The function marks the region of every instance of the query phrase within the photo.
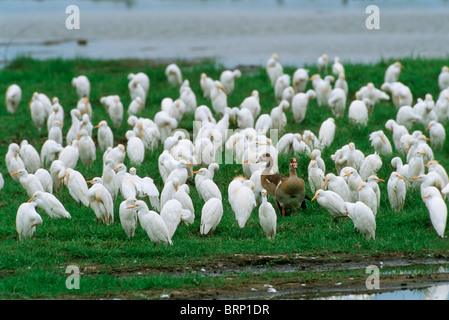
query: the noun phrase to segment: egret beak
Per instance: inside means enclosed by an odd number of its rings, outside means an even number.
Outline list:
[[[348,176],[353,173],[351,172],[353,171],[349,172],[345,174],[344,173],[344,177]]]
[[[321,188],[321,189],[325,189],[324,188],[328,183],[328,181],[325,181],[325,182]]]
[[[27,203],[32,202],[30,201],[34,200],[35,196],[31,197],[28,201],[27,199]]]
[[[318,194],[319,193],[315,193],[314,197],[310,200],[313,201],[317,198]]]
[[[428,131],[430,129],[431,125],[428,125],[425,130],[426,131]]]
[[[384,144],[386,144],[386,141],[384,137],[382,136],[381,135],[381,139]]]
[[[406,179],[400,175],[398,175],[398,179],[399,178],[403,180],[406,181]]]
[[[360,191],[363,187],[364,186],[363,182],[361,183],[360,184],[357,190],[358,191]]]
[[[409,179],[415,180],[420,179],[419,175],[418,177],[412,177]]]
[[[58,181],[58,187],[60,187],[62,180],[62,178],[59,178]]]
[[[249,159],[248,159],[244,161],[243,160],[242,164],[249,162]]]
[[[16,175],[20,173],[20,171],[18,171],[10,174],[11,176]]]
[[[93,183],[95,181],[93,180],[89,180],[85,182],[89,183]]]
[[[193,164],[191,163],[185,163],[185,165],[189,166],[193,166]]]
[[[385,182],[385,180],[378,178],[376,180],[381,182]]]
[[[132,209],[137,207],[137,205],[133,205],[131,206],[124,208],[126,209]]]
[[[407,149],[406,153],[408,153],[411,147],[411,145],[410,143]]]
[[[429,198],[430,196],[431,195],[428,195],[420,197],[424,199],[425,198]]]
[[[99,124],[95,126],[94,127],[94,128],[98,128],[102,125]]]

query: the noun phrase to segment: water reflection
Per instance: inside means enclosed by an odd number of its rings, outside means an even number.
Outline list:
[[[389,292],[383,292],[372,294],[359,294],[335,295],[324,297],[319,297],[314,300],[449,300],[449,284],[447,283],[430,286],[426,288],[414,289],[411,290],[407,289],[402,289]]]

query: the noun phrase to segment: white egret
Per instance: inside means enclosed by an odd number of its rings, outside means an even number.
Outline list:
[[[446,226],[447,218],[447,206],[439,190],[435,187],[430,186],[425,189],[424,193],[426,193],[422,197],[427,208],[430,216],[431,222],[435,230],[439,236],[443,238]]]
[[[22,97],[22,91],[19,85],[15,84],[11,84],[13,85],[8,86],[5,96],[6,108],[9,113],[15,114],[21,101]]]
[[[93,184],[89,189],[86,195],[89,201],[90,206],[94,212],[96,216],[96,224],[100,219],[104,224],[109,225],[114,222],[114,206],[112,196],[103,184],[101,178],[95,176],[95,178],[85,182]]]
[[[358,201],[354,203],[349,202],[345,202],[345,206],[347,211],[347,216],[353,221],[355,230],[356,230],[364,235],[366,239],[371,239],[375,240],[375,236],[376,226],[375,216],[370,208],[364,202]]]
[[[42,225],[43,221],[41,217],[35,209],[37,203],[24,203],[19,206],[16,217],[16,229],[18,233],[19,237],[21,241],[25,238],[31,238],[35,232],[38,225]]]
[[[146,232],[148,236],[155,246],[162,242],[167,244],[172,245],[173,243],[169,235],[169,232],[167,226],[161,216],[153,210],[149,210],[145,202],[141,200],[137,200],[134,205],[127,207],[127,209],[133,209],[137,211],[138,217],[139,222],[141,226]]]
[[[32,203],[36,203],[38,208],[43,210],[52,218],[59,219],[64,218],[71,219],[71,215],[65,208],[63,204],[52,194],[48,192],[36,191],[33,195],[27,202]]]
[[[390,176],[387,183],[387,189],[389,201],[391,207],[394,212],[401,212],[405,203],[406,193],[407,189],[406,182],[406,178],[402,176],[399,172],[393,171]]]
[[[267,192],[264,188],[261,192],[262,201],[260,205],[258,210],[259,220],[260,225],[263,231],[265,236],[269,239],[274,239],[276,234],[277,218],[276,213],[271,203],[267,201]]]
[[[119,207],[119,216],[122,228],[124,230],[124,234],[131,238],[133,238],[135,234],[135,231],[137,227],[137,223],[138,217],[136,210],[133,209],[135,208],[127,209],[134,205],[136,200],[135,198],[129,198],[123,201],[122,201]]]
[[[214,231],[220,222],[222,218],[223,214],[223,205],[221,200],[216,198],[211,198],[203,205],[201,213],[201,218],[200,233],[203,235],[207,235],[210,231],[210,236],[212,236]]]

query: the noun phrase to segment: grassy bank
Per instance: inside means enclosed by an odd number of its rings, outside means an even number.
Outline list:
[[[25,190],[9,177],[4,160],[9,143],[26,139],[39,151],[47,136],[47,130],[38,133],[32,123],[27,103],[35,91],[46,93],[50,98],[57,96],[65,111],[64,135],[71,126],[69,113],[78,100],[70,79],[84,73],[92,82],[91,101],[93,109],[93,125],[109,117],[99,101],[100,97],[112,94],[119,95],[126,109],[130,102],[127,75],[131,72],[145,72],[151,78],[151,87],[142,116],[153,119],[164,97],[179,98],[179,91],[168,84],[164,73],[165,65],[150,64],[146,61],[122,60],[117,61],[59,60],[37,61],[20,57],[0,73],[0,157],[0,170],[6,182],[0,194],[0,298],[34,298],[111,296],[135,290],[172,290],[205,286],[222,286],[225,281],[223,277],[205,278],[187,271],[218,267],[238,254],[323,256],[337,259],[341,256],[362,259],[366,257],[398,254],[412,256],[449,256],[449,240],[439,238],[431,225],[428,212],[417,191],[408,193],[403,213],[393,213],[389,205],[385,183],[381,183],[381,204],[377,216],[376,241],[366,241],[361,234],[355,233],[352,222],[348,219],[335,226],[331,216],[315,202],[307,202],[307,208],[295,216],[278,217],[277,237],[272,241],[266,240],[259,225],[257,209],[253,211],[246,228],[241,231],[227,200],[227,187],[231,180],[242,173],[241,164],[221,165],[214,179],[222,192],[224,208],[223,218],[212,238],[200,236],[199,231],[202,201],[198,196],[192,179],[188,181],[196,215],[195,223],[190,226],[180,225],[173,237],[174,245],[154,247],[143,229],[139,227],[133,240],[124,239],[118,215],[118,207],[122,199],[120,195],[115,203],[115,223],[109,226],[101,225],[95,226],[95,215],[91,209],[76,205],[65,188],[57,196],[72,216],[72,220],[51,220],[42,212],[43,222],[32,239],[20,243],[15,226],[17,208],[28,199]],[[322,156],[330,173],[336,170],[329,156],[352,140],[365,155],[373,153],[369,138],[370,132],[382,129],[391,140],[391,132],[386,131],[384,125],[389,118],[395,118],[396,110],[390,101],[378,104],[370,117],[368,127],[360,129],[350,126],[347,117],[335,120],[338,127],[333,145],[324,150]],[[400,80],[411,88],[415,101],[429,93],[436,99],[439,93],[437,78],[442,66],[449,64],[447,60],[404,59]],[[255,88],[259,91],[263,114],[277,106],[271,85],[263,67],[242,68],[242,77],[236,81],[236,89],[228,99],[228,106],[238,106]],[[378,89],[383,81],[384,71],[392,61],[384,61],[374,65],[345,64],[349,93],[348,105],[357,90],[371,81]],[[211,105],[209,101],[203,98],[199,83],[201,72],[217,80],[223,68],[210,60],[195,64],[179,62],[185,79],[189,79],[199,104]],[[311,100],[306,119],[301,125],[294,122],[291,111],[287,111],[287,132],[300,132],[308,128],[317,134],[321,123],[333,114],[330,110],[317,107],[316,100]],[[163,185],[157,167],[157,159],[163,148],[159,147],[152,152],[147,151],[144,163],[136,167],[138,176],[151,176],[161,192]],[[23,100],[16,115],[8,114],[4,105],[4,96],[7,86],[13,83],[19,84],[23,91]],[[64,284],[68,275],[64,272],[69,265],[78,265],[82,273],[80,290],[68,290]],[[102,154],[97,149],[97,161],[89,170],[79,161],[76,168],[87,179],[102,175]],[[435,157],[444,167],[449,168],[449,140],[443,150],[435,152]],[[121,127],[114,131],[114,144],[126,143],[125,132],[130,128],[124,120]],[[392,170],[390,163],[393,156],[382,157],[383,165],[377,176],[387,180]],[[298,155],[298,175],[306,178],[309,159]],[[193,115],[185,115],[178,127],[192,131]],[[279,157],[280,172],[286,174],[289,159],[292,155]],[[285,66],[285,72],[292,75],[296,66]],[[316,72],[315,66],[308,66],[310,75]],[[415,125],[414,129],[425,131],[421,125]],[[172,278],[174,272],[182,276]],[[127,157],[125,163],[130,168]]]

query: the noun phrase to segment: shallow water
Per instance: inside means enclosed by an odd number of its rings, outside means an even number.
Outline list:
[[[0,55],[4,60],[11,59],[17,55],[30,55],[37,58],[61,57],[70,58],[79,56],[104,59],[112,58],[174,59],[178,58],[191,59],[206,57],[214,57],[227,66],[242,64],[264,65],[269,56],[276,51],[284,64],[300,65],[306,63],[314,63],[319,55],[326,52],[330,57],[339,56],[345,61],[371,63],[383,58],[398,58],[407,56],[446,57],[449,52],[449,42],[447,36],[449,29],[449,1],[410,1],[404,0],[376,2],[380,10],[380,30],[368,30],[365,25],[366,18],[365,7],[371,3],[364,1],[341,1],[319,0],[313,1],[277,0],[208,0],[94,1],[46,1],[0,0]],[[70,30],[65,27],[66,14],[65,9],[68,4],[78,5],[80,12],[80,30]],[[87,45],[78,45],[77,39],[87,39]]]

